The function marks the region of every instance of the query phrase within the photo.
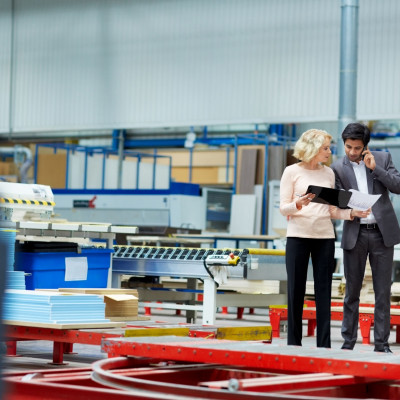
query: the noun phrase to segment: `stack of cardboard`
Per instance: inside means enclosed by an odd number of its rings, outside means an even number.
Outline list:
[[[135,320],[138,319],[138,296],[127,294],[109,294],[104,296],[104,301],[106,305],[105,314],[110,320],[115,321]]]
[[[234,165],[235,155],[233,149],[226,148],[222,149],[212,149],[205,147],[196,145],[192,150],[188,149],[169,149],[157,150],[157,155],[170,157],[171,161],[171,177],[178,182],[189,182],[203,185],[226,184],[232,184],[234,180]],[[142,151],[153,154],[153,149]]]
[[[60,288],[59,291],[64,292],[76,293],[95,294],[103,296],[105,305],[105,317],[113,321],[122,321],[137,320],[139,319],[138,312],[138,294],[137,290],[131,289],[111,289],[81,288]]]

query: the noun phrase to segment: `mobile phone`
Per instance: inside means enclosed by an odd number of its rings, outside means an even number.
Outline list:
[[[368,150],[368,146],[365,146],[362,151],[362,153],[367,150]],[[362,154],[361,159],[362,160],[364,160],[365,154]]]

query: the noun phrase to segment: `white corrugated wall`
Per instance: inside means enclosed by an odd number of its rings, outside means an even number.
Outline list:
[[[339,71],[340,0],[59,0],[15,0],[15,97],[13,128],[18,132],[88,129],[107,129],[168,126],[209,125],[223,123],[275,123],[337,120],[338,111]],[[400,3],[396,0],[360,0],[359,78],[358,83],[358,115],[359,119],[382,118],[400,118],[399,77],[398,68],[400,27],[396,19],[400,12]],[[8,113],[0,109],[0,128],[8,125]],[[7,30],[0,26],[0,41],[7,41]],[[7,84],[7,79],[0,75],[1,82]],[[1,92],[0,105],[6,100]]]
[[[358,68],[357,115],[360,120],[395,119],[400,119],[400,0],[360,0],[359,53]]]
[[[0,3],[0,133],[9,132],[10,126],[9,118],[10,114],[10,110],[9,106],[10,102],[10,88],[11,76],[10,77],[11,62],[11,0],[2,0]]]

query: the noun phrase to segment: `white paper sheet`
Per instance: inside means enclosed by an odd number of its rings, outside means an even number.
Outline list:
[[[362,210],[366,210],[372,207],[381,196],[380,194],[373,195],[360,192],[356,190],[352,189],[349,190],[352,192],[352,195],[347,206],[354,209]]]
[[[88,270],[88,264],[87,257],[65,257],[65,281],[76,281],[87,280]]]

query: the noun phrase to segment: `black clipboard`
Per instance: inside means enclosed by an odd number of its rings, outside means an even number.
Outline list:
[[[346,209],[349,201],[352,195],[350,191],[334,189],[325,187],[310,185],[307,190],[306,194],[311,193],[315,194],[314,199],[310,202],[313,202],[335,206],[342,209]]]

